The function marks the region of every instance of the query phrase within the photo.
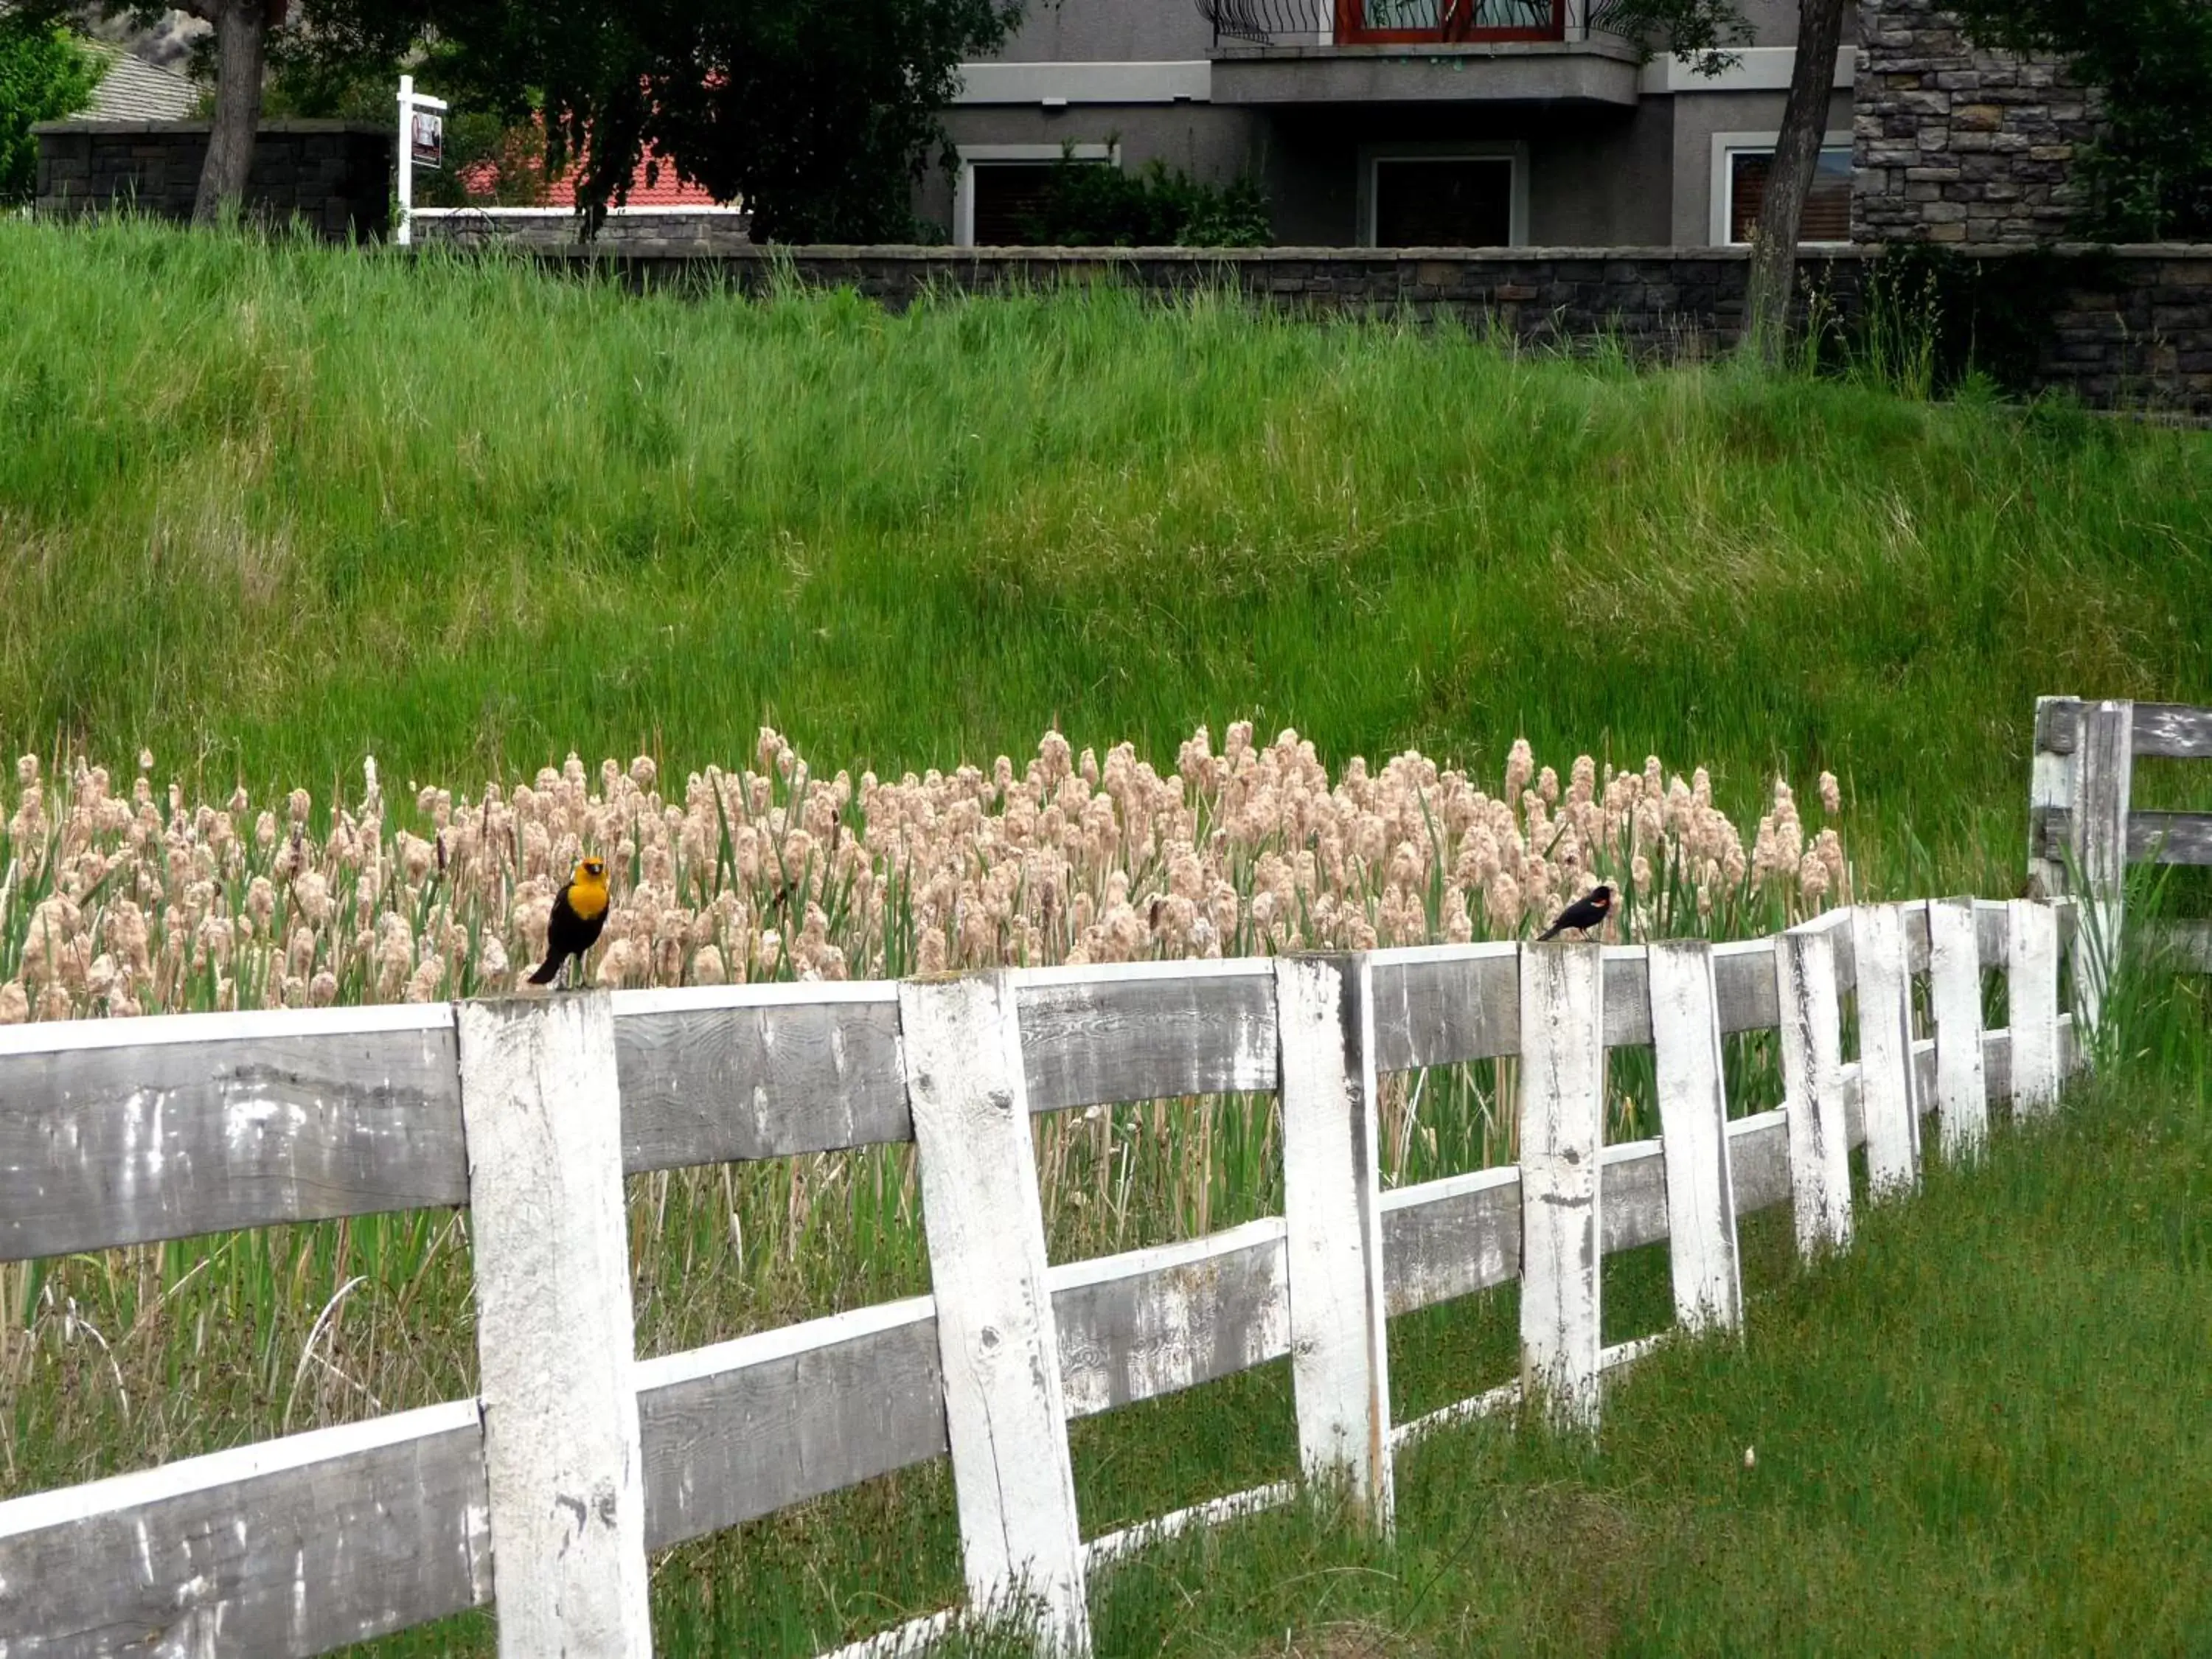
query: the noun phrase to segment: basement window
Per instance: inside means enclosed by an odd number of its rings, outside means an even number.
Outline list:
[[[1852,151],[1846,146],[1831,146],[1821,149],[1802,213],[1799,239],[1802,243],[1844,243],[1850,240],[1852,172]],[[1755,231],[1772,167],[1774,152],[1771,145],[1764,148],[1732,148],[1726,153],[1726,240],[1731,244],[1747,244]]]

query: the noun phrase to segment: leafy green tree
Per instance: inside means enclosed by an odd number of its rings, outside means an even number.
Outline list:
[[[62,118],[87,106],[106,70],[105,61],[60,25],[8,9],[0,9],[0,205],[27,201],[35,186],[36,143],[31,129],[34,123]]]
[[[1958,9],[1971,38],[1989,46],[2057,54],[2077,81],[2102,89],[2104,130],[2077,161],[2087,197],[2077,226],[2087,238],[2113,241],[2201,239],[2212,234],[2212,4],[2204,0],[1963,0]]]

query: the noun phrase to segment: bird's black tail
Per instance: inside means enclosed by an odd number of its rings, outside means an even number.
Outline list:
[[[556,951],[550,953],[546,960],[529,978],[529,982],[535,985],[545,985],[552,983],[557,977],[565,959],[565,953]]]
[[[1550,939],[1562,931],[1565,923],[1557,923],[1537,937],[1539,942]]]

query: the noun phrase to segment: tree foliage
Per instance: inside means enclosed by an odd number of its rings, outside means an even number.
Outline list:
[[[550,173],[579,164],[577,198],[596,210],[623,202],[641,158],[753,210],[756,234],[783,240],[853,241],[903,239],[912,234],[911,187],[932,155],[945,147],[938,111],[956,95],[959,63],[994,51],[1019,18],[1022,0],[787,0],[769,8],[744,0],[634,0],[618,8],[592,0],[302,0],[276,54],[281,73],[301,87],[339,88],[372,67],[381,75],[408,61],[427,88],[510,123],[542,119]]]
[[[2059,55],[2075,80],[2103,90],[2104,131],[2076,162],[2087,198],[2077,226],[2089,238],[2114,241],[2200,239],[2212,234],[2212,4],[2206,0],[1963,0],[1958,10],[1972,38],[1987,46]]]
[[[102,58],[58,23],[0,6],[0,205],[28,200],[35,185],[36,143],[31,129],[34,123],[61,118],[82,110],[89,101],[106,67]]]

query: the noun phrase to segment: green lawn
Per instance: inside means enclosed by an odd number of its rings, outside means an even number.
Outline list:
[[[757,726],[774,722],[820,765],[898,770],[1030,752],[1048,724],[1099,748],[1127,738],[1164,767],[1196,725],[1297,726],[1332,763],[1412,746],[1496,776],[1516,735],[1544,756],[1711,766],[1722,804],[1748,824],[1773,771],[1841,774],[1850,856],[1877,896],[2017,888],[2033,697],[2056,691],[2212,702],[2212,441],[2045,404],[1918,404],[1856,384],[1510,355],[1449,329],[1269,319],[1221,300],[1163,308],[1111,290],[927,306],[892,317],[849,296],[637,295],[509,264],[355,252],[130,226],[64,231],[0,219],[0,742],[129,766],[142,744],[206,795],[356,779],[370,752],[388,780],[472,788],[564,757],[654,753],[666,774],[750,759]],[[1282,1514],[1155,1550],[1100,1580],[1092,1597],[1102,1656],[1448,1656],[1479,1650],[2178,1652],[2212,1650],[2212,1038],[2199,980],[2129,1008],[2127,1054],[2053,1125],[2000,1136],[1982,1167],[1932,1171],[1924,1197],[1869,1215],[1848,1257],[1801,1273],[1781,1212],[1749,1222],[1749,1339],[1665,1350],[1616,1386],[1596,1449],[1494,1424],[1442,1434],[1403,1459],[1395,1545]],[[466,1242],[441,1214],[294,1230],[0,1271],[0,1494],[364,1410],[304,1363],[301,1345],[337,1285],[366,1275],[326,1341],[395,1410],[473,1387]],[[672,1553],[654,1579],[663,1652],[806,1654],[958,1595],[950,1480],[926,1468]],[[921,1287],[912,1215],[805,1191],[796,1166],[755,1173],[745,1211],[795,1217],[757,1285],[720,1267],[732,1204],[714,1170],[636,1182],[642,1339],[711,1340],[727,1307],[781,1319]],[[1289,1473],[1296,1454],[1281,1365],[1076,1426],[1079,1495],[1091,1534]],[[1516,1353],[1510,1290],[1395,1322],[1391,1364],[1401,1419],[1503,1380]],[[1663,1251],[1607,1263],[1608,1340],[1665,1322]],[[2212,767],[2142,766],[2140,800],[2212,806]],[[378,1644],[380,1655],[491,1651],[479,1617]],[[112,1368],[39,1297],[67,1285],[118,1351]]]

